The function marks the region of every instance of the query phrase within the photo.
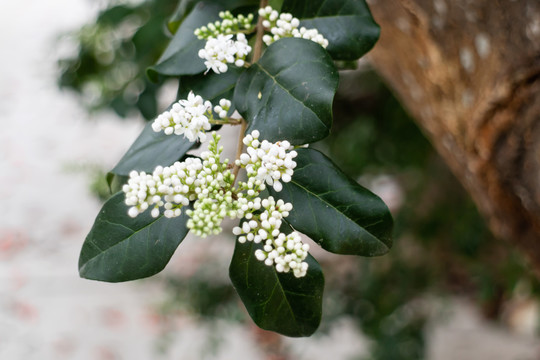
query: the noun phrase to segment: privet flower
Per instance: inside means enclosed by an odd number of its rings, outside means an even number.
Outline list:
[[[233,234],[237,235],[239,243],[244,243],[247,241],[252,241],[257,244],[262,242],[263,248],[255,251],[256,258],[269,266],[275,266],[276,271],[286,273],[292,270],[296,277],[304,277],[308,268],[308,263],[303,261],[308,256],[309,245],[303,243],[298,232],[294,231],[289,234],[282,233],[280,230],[283,218],[287,217],[292,209],[292,204],[288,203],[284,203],[281,199],[276,202],[272,196],[257,203],[265,210],[261,213],[249,214],[241,226],[233,228]]]
[[[325,48],[328,46],[328,41],[323,35],[319,33],[317,29],[307,29],[304,27],[298,28],[300,24],[299,19],[294,17],[289,13],[279,13],[270,6],[265,6],[267,7],[259,9],[258,14],[264,19],[262,24],[272,35],[267,34],[263,36],[263,40],[267,46],[280,39],[286,37],[291,37],[302,38],[316,42]]]
[[[248,175],[248,182],[258,180],[271,186],[278,192],[282,190],[282,185],[280,181],[287,183],[291,180],[296,163],[292,160],[297,156],[297,151],[288,151],[293,148],[288,141],[279,141],[275,143],[271,143],[266,140],[260,141],[258,139],[260,135],[259,131],[255,130],[252,133],[244,137],[243,141],[247,148],[247,153],[242,154],[236,164],[239,166],[245,167]]]
[[[175,162],[172,166],[166,167],[158,166],[151,175],[144,172],[131,171],[129,181],[122,189],[126,195],[125,203],[129,206],[128,214],[134,217],[152,207],[151,215],[157,218],[160,214],[160,208],[163,208],[163,215],[170,218],[180,216],[182,207],[188,205],[191,200],[196,202],[209,198],[233,196],[229,194],[221,194],[222,189],[232,188],[234,178],[227,166],[228,160],[220,161],[220,155],[223,149],[217,145],[221,136],[214,133],[207,152],[203,152],[200,158],[188,158],[182,162]],[[214,228],[206,234],[215,233]],[[235,215],[227,211],[225,215]]]
[[[180,100],[173,105],[171,109],[159,115],[154,121],[151,128],[156,132],[164,131],[165,135],[184,135],[189,141],[193,142],[197,140],[205,141],[206,137],[205,131],[210,130],[211,126],[209,119],[212,117],[212,104],[208,101],[204,101],[202,97],[194,94],[190,92],[186,100]]]
[[[226,99],[222,99],[219,101],[219,105],[214,106],[214,111],[221,119],[225,119],[231,106],[231,101]]]
[[[252,50],[251,46],[248,45],[246,37],[243,33],[238,33],[235,40],[232,34],[225,35],[221,34],[217,35],[217,37],[211,37],[207,39],[204,49],[199,50],[198,56],[206,61],[204,63],[207,68],[207,73],[210,69],[218,74],[226,72],[228,69],[228,64],[233,64],[236,66],[240,67],[244,66],[246,57]]]
[[[223,150],[218,144],[221,137],[214,132],[211,143],[209,143],[208,150],[201,154],[202,164],[202,168],[197,177],[194,183],[199,187],[195,188],[196,200],[193,205],[193,209],[186,212],[190,218],[187,223],[187,227],[197,235],[203,237],[213,234],[217,234],[222,231],[221,224],[222,220],[227,216],[231,218],[239,217],[237,211],[238,204],[234,199],[235,190],[233,189],[234,177],[229,168],[227,159],[221,161],[220,156]]]
[[[200,39],[217,38],[218,35],[223,35],[234,34],[242,32],[250,32],[254,27],[252,23],[254,17],[252,13],[247,16],[241,14],[236,17],[234,17],[230,11],[223,11],[218,14],[222,21],[216,21],[200,28],[196,29],[193,33]]]
[[[185,211],[188,216],[187,227],[198,236],[204,237],[222,232],[221,223],[225,217],[243,219],[242,227],[234,227],[233,232],[241,243],[248,241],[262,244],[262,249],[258,249],[255,254],[256,258],[269,266],[274,266],[278,272],[292,272],[297,278],[306,275],[308,264],[304,261],[308,254],[309,246],[301,241],[300,233],[294,232],[289,234],[281,233],[282,219],[288,216],[293,205],[270,197],[262,199],[258,196],[265,188],[265,184],[272,185],[277,192],[283,188],[281,182],[289,182],[297,164],[292,160],[297,154],[286,140],[272,143],[265,140],[259,141],[260,133],[256,130],[242,139],[248,150],[235,163],[247,170],[247,182],[241,181],[235,188],[233,175],[227,159],[221,160],[222,148],[219,144],[220,136],[214,132],[208,146],[208,150],[203,152],[199,158],[190,158],[167,167],[158,166],[151,175],[144,172],[131,171],[128,183],[123,186],[129,216],[134,217],[149,209],[153,218],[162,215],[170,218],[180,216],[184,207],[192,203],[192,208]],[[227,112],[231,105],[229,100],[223,99],[214,109],[218,113]],[[181,105],[186,108],[203,104],[202,100],[193,96]]]
[[[134,171],[130,172],[128,183],[124,185],[122,189],[126,196],[125,201],[126,205],[130,206],[128,212],[129,216],[134,217],[150,208],[152,217],[158,217],[160,214],[160,208],[164,208],[164,215],[170,218],[180,216],[182,207],[188,205],[190,201],[195,199],[196,180],[203,167],[200,159],[196,158],[189,158],[182,162],[175,162],[172,166],[166,167],[158,166],[152,174]]]

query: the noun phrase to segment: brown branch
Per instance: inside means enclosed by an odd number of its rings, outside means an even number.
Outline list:
[[[379,0],[370,6],[375,19],[381,26],[381,39],[370,56],[373,64],[392,87],[453,171],[467,189],[495,235],[508,240],[526,255],[538,274],[540,274],[540,158],[540,51],[540,32],[532,31],[536,14],[540,13],[540,5],[537,0],[526,0],[519,2],[506,2],[504,6],[494,6],[491,0],[434,2],[430,0]]]
[[[262,46],[263,42],[262,40],[264,33],[264,28],[262,24],[263,19],[259,16],[257,24],[256,40],[254,46],[253,56],[252,59],[252,63],[256,63],[260,59],[262,52]],[[245,131],[247,127],[247,122],[243,118],[240,131],[239,138],[237,145],[237,150],[235,159],[239,159],[239,158],[242,153],[243,149],[243,139]],[[239,172],[240,168],[235,162],[232,172],[234,176],[234,182],[236,183],[237,176]],[[261,0],[260,4],[260,8],[265,8],[268,4],[268,0]]]

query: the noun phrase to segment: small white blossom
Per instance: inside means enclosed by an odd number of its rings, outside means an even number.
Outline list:
[[[263,248],[256,250],[254,254],[257,259],[264,262],[267,266],[275,266],[276,271],[286,273],[292,270],[295,277],[302,277],[306,275],[308,265],[305,261],[309,251],[309,245],[302,242],[300,234],[295,231],[289,234],[280,233],[283,218],[287,217],[292,209],[292,204],[283,202],[283,200],[275,201],[272,196],[259,202],[264,210],[261,214],[252,214],[250,221],[244,221],[241,226],[233,228],[233,234],[237,235],[239,243],[244,243],[250,241],[263,244]]]
[[[218,114],[219,117],[223,119],[227,118],[227,114],[231,106],[231,101],[223,98],[219,101],[219,105],[214,106],[214,112]]]
[[[317,29],[307,29],[303,27],[298,30],[299,29],[293,29],[292,32],[292,36],[297,38],[301,38],[313,41],[319,44],[324,48],[328,47],[329,42],[328,41],[323,35],[319,33]]]
[[[211,37],[216,37],[220,34],[225,35],[238,33],[242,31],[251,31],[254,27],[252,23],[254,17],[252,13],[246,16],[241,14],[236,17],[234,17],[230,11],[221,11],[218,16],[223,20],[212,23],[195,30],[194,33],[199,39],[207,39]]]
[[[271,186],[278,192],[281,191],[283,186],[281,182],[290,182],[295,168],[297,164],[293,160],[297,155],[297,151],[289,151],[293,148],[288,141],[279,141],[275,143],[271,143],[266,140],[259,141],[260,133],[256,130],[250,134],[245,136],[243,141],[247,148],[247,153],[241,155],[236,164],[239,166],[245,167],[248,175],[248,183],[253,183],[258,180]]]
[[[326,48],[329,44],[327,39],[315,29],[307,29],[303,27],[299,29],[300,23],[299,19],[294,17],[289,13],[283,13],[279,14],[276,10],[273,10],[269,5],[264,8],[259,9],[259,14],[263,19],[263,26],[269,30],[270,34],[265,34],[262,39],[267,46],[280,39],[286,37],[291,37],[302,38],[313,41]]]
[[[196,158],[189,158],[182,162],[175,162],[172,166],[166,167],[158,166],[151,175],[144,172],[133,171],[129,174],[130,178],[122,189],[125,194],[125,204],[130,206],[128,212],[129,216],[134,217],[152,207],[151,213],[152,217],[158,217],[160,213],[159,208],[165,209],[164,214],[167,217],[176,217],[181,215],[181,208],[189,204],[190,198],[193,191],[194,183],[198,173],[202,168],[202,163],[200,159]]]
[[[215,37],[209,37],[206,43],[204,49],[199,50],[198,56],[206,61],[204,63],[207,68],[207,73],[210,69],[218,74],[226,72],[228,69],[228,64],[233,64],[240,67],[244,65],[246,57],[252,50],[251,46],[248,45],[246,37],[243,33],[236,34],[236,40],[233,39],[233,35],[231,34],[226,35],[220,34]]]
[[[198,235],[203,236],[221,231],[221,220],[226,216],[237,217],[236,207],[239,205],[233,201],[232,186],[234,178],[227,166],[228,160],[221,161],[220,156],[222,149],[218,144],[220,137],[214,133],[207,151],[203,152],[200,158],[188,158],[182,162],[175,162],[172,166],[166,167],[158,166],[151,175],[143,172],[132,171],[127,184],[122,187],[126,197],[124,202],[130,207],[128,211],[129,216],[134,217],[152,207],[151,216],[158,217],[162,208],[163,215],[170,218],[180,216],[184,207],[194,200],[194,209],[187,212],[190,217],[187,226]]]
[[[194,142],[197,140],[205,141],[206,137],[205,131],[210,130],[211,126],[209,119],[211,112],[212,106],[209,101],[204,101],[202,97],[194,94],[190,92],[187,99],[181,100],[174,104],[171,109],[159,115],[154,121],[151,128],[156,132],[164,131],[165,135],[184,135],[189,141]]]

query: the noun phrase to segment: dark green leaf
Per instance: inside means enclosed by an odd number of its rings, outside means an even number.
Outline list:
[[[238,110],[249,123],[247,133],[257,128],[261,134],[261,138],[269,141],[288,140],[293,144],[302,144],[314,142],[327,136],[332,123],[332,102],[338,83],[338,73],[329,55],[320,45],[308,40],[292,38],[284,38],[270,45],[261,59],[244,72],[238,81],[234,95],[234,102]]]
[[[298,149],[297,165],[291,182],[285,183],[281,192],[276,193],[273,189],[269,189],[273,196],[293,204],[293,209],[285,220],[297,230],[305,234],[318,243],[325,249],[333,253],[368,256],[382,255],[388,251],[392,244],[391,238],[393,222],[390,212],[382,200],[377,196],[357,183],[346,175],[329,159],[318,151],[310,149]]]
[[[186,225],[187,217],[185,213],[180,217],[169,219],[164,217],[152,218],[149,211],[132,218],[127,215],[128,208],[124,203],[124,194],[120,191],[106,202],[97,217],[94,224],[83,245],[79,260],[79,272],[81,277],[89,279],[111,282],[117,282],[133,280],[151,276],[161,271],[166,265],[176,249],[188,232]]]
[[[133,14],[135,11],[134,9],[124,5],[119,5],[103,10],[98,16],[95,22],[102,25],[113,26],[119,23],[128,16]]]
[[[126,184],[129,178],[128,176],[124,176],[116,175],[112,172],[108,172],[105,179],[108,186],[109,194],[107,195],[111,196],[122,189],[123,185]]]
[[[354,60],[359,58],[371,49],[379,38],[380,29],[373,19],[368,7],[364,0],[289,0],[284,2],[282,12],[290,12],[301,20],[301,26],[308,28],[316,28],[329,42],[327,49],[335,60]]]
[[[244,70],[244,68],[241,68],[230,66],[227,72],[222,74],[217,74],[213,72],[206,73],[206,75],[202,74],[190,76],[183,76],[180,80],[179,93],[178,91],[179,98],[186,98],[191,90],[197,95],[201,95],[205,100],[208,100],[216,104],[221,98],[232,99],[237,80]]]
[[[148,76],[155,81],[158,74],[169,76],[192,75],[200,73],[206,70],[203,59],[199,58],[198,51],[204,47],[204,40],[199,40],[194,34],[195,29],[219,19],[218,14],[223,9],[220,5],[201,2],[197,4],[193,10],[187,17],[173,37],[167,48],[155,65],[148,69]]]
[[[284,0],[269,0],[268,3],[268,5],[279,12],[282,7]]]
[[[170,19],[168,23],[168,28],[170,32],[174,34],[183,21],[193,9],[197,2],[201,0],[181,0],[178,5],[173,15]],[[210,2],[219,4],[228,10],[232,11],[237,8],[241,6],[256,5],[260,2],[257,0],[206,0],[207,3],[211,3]]]
[[[157,133],[153,131],[151,122],[145,126],[142,132],[111,172],[117,175],[127,176],[131,170],[143,171],[151,173],[157,165],[169,166],[182,157],[195,144],[182,136],[172,135],[166,135],[162,132]]]
[[[306,260],[309,266],[306,276],[298,279],[291,273],[278,273],[273,266],[268,266],[254,256],[255,250],[262,245],[249,242],[243,244],[236,242],[234,254],[230,265],[229,274],[233,284],[246,307],[248,312],[256,324],[263,329],[273,331],[287,336],[298,337],[312,335],[319,325],[322,312],[322,301],[324,286],[324,278],[321,267],[310,254]]]

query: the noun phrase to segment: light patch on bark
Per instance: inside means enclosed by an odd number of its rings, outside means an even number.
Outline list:
[[[423,95],[423,91],[414,77],[412,73],[408,72],[404,72],[403,75],[403,80],[405,84],[408,88],[412,97],[415,101],[418,101],[422,99]]]
[[[463,91],[461,100],[464,107],[466,108],[470,108],[474,103],[475,98],[474,93],[469,89],[467,89]]]
[[[396,24],[397,28],[401,30],[403,32],[407,34],[409,34],[411,29],[410,23],[405,17],[401,17],[397,19]]]
[[[434,0],[433,2],[434,8],[437,13],[442,16],[445,16],[447,12],[448,9],[446,4],[444,0]]]
[[[528,37],[530,40],[534,40],[538,39],[539,36],[540,38],[540,16],[537,16],[529,22],[526,29],[526,33]]]
[[[487,58],[491,51],[491,47],[489,38],[486,34],[480,33],[476,35],[475,40],[475,44],[476,50],[481,59],[483,59]]]
[[[473,73],[475,69],[475,67],[474,56],[471,50],[467,47],[463,47],[462,49],[461,47],[459,54],[461,66],[469,73]]]

